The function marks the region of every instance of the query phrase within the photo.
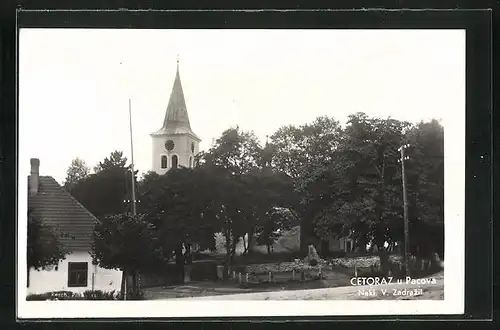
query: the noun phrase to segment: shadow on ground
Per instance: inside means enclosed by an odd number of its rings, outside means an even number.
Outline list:
[[[274,292],[278,291],[301,290],[306,290],[347,286],[349,283],[351,276],[344,272],[329,270],[322,272],[323,279],[319,280],[302,282],[296,281],[282,281],[282,283],[264,283],[248,288],[239,287],[235,281],[208,281],[192,282],[186,285],[146,288],[144,290],[144,297],[150,300],[209,296],[228,295],[248,293]],[[285,275],[290,278],[290,273]],[[274,276],[278,278],[278,273]]]

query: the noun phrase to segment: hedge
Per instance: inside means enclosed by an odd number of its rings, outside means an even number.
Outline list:
[[[51,292],[40,294],[29,294],[26,298],[27,301],[36,301],[59,300],[122,300],[122,295],[118,292],[114,291],[107,292],[99,290],[87,290],[81,294],[68,291],[59,291]],[[144,299],[144,295],[142,291],[138,292],[132,291],[127,293],[127,299],[132,300],[140,300]]]

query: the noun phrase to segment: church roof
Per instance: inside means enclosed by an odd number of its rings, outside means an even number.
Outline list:
[[[201,139],[193,132],[191,128],[181,81],[179,71],[179,61],[177,61],[177,70],[168,105],[162,128],[151,135],[155,136],[160,135],[167,135],[186,134],[190,135],[194,138],[201,141]]]

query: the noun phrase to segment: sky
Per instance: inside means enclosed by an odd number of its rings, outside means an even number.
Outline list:
[[[92,167],[115,150],[121,150],[130,161],[128,98],[131,98],[135,168],[144,173],[151,169],[152,140],[149,134],[161,128],[175,76],[178,56],[182,83],[192,129],[202,139],[201,150],[206,150],[225,129],[238,125],[242,130],[253,130],[262,141],[283,125],[301,125],[312,121],[319,116],[332,116],[344,124],[349,114],[364,112],[370,116],[415,121],[439,119],[445,128],[455,115],[465,116],[465,32],[461,30],[173,30],[21,29],[19,37],[19,175],[29,175],[29,158],[40,158],[40,175],[50,175],[62,183],[72,159],[79,157]]]

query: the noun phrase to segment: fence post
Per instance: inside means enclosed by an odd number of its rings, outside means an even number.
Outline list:
[[[319,265],[319,273],[318,274],[321,279],[322,276],[321,269],[321,265]]]
[[[292,270],[292,279],[294,282],[295,278],[295,270]]]
[[[239,284],[243,283],[242,282],[242,274],[240,271],[239,276]]]
[[[232,275],[233,280],[234,280],[238,279],[236,277],[236,272],[234,271],[233,270]]]
[[[357,268],[357,264],[355,264],[354,267],[354,277],[357,277],[358,275]]]
[[[272,274],[270,270],[268,274],[268,280],[270,284],[272,280]]]
[[[250,274],[246,273],[246,277],[245,280],[247,284],[249,281],[249,275]]]

